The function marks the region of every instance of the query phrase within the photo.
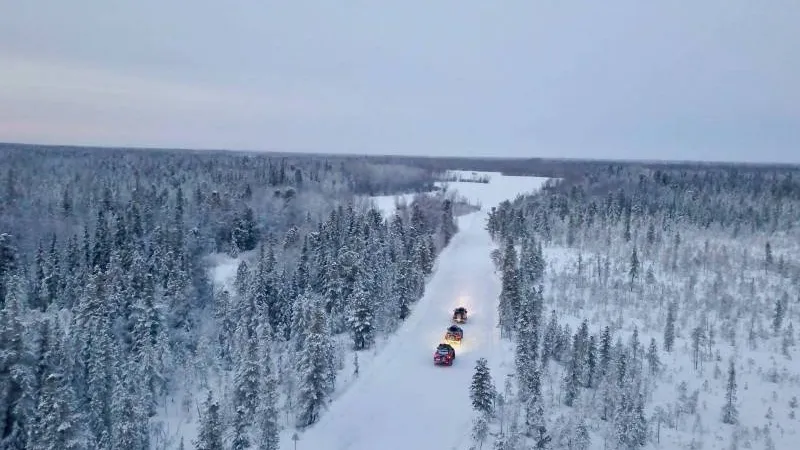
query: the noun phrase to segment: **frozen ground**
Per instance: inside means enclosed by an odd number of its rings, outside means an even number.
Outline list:
[[[504,370],[504,364],[511,356],[501,344],[496,327],[496,305],[500,289],[489,254],[494,247],[485,227],[485,210],[459,217],[460,231],[439,257],[437,270],[427,286],[425,296],[415,305],[412,315],[396,334],[390,337],[370,362],[361,364],[360,375],[330,406],[318,423],[299,435],[298,449],[358,450],[363,449],[464,449],[470,446],[470,432],[473,413],[469,398],[469,387],[476,359],[483,357],[488,359],[497,379]],[[490,184],[463,182],[448,183],[450,189],[454,189],[471,200],[490,206],[524,192],[537,189],[545,179],[528,177],[506,177],[492,173]],[[461,348],[456,347],[456,361],[452,367],[437,367],[432,364],[433,351],[444,335],[453,309],[462,304],[469,310],[469,322],[464,325],[465,337]],[[282,449],[295,449],[291,437],[295,430],[286,429],[282,438]]]

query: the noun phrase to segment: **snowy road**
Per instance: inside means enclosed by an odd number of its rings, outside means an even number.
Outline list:
[[[496,306],[500,288],[489,254],[494,245],[485,229],[486,210],[459,217],[460,230],[439,257],[437,270],[427,285],[426,294],[415,306],[409,319],[387,342],[368,369],[362,371],[359,378],[323,414],[319,422],[302,434],[296,449],[355,450],[467,449],[470,444],[471,423],[473,415],[469,394],[469,387],[476,360],[485,356],[493,367],[500,348],[499,332],[496,328]],[[461,348],[457,347],[455,363],[450,367],[433,366],[432,360],[434,349],[442,340],[454,308],[462,305],[469,310],[469,322],[463,325],[464,341]],[[512,198],[522,190],[512,188],[498,199],[497,185],[487,191],[485,205],[493,205],[505,198]],[[536,189],[541,183],[541,179],[528,178],[526,185]],[[281,448],[294,449],[294,442],[288,441]],[[472,182],[468,187],[481,187]]]
[[[413,313],[397,334],[393,336],[367,371],[362,373],[359,380],[333,404],[331,409],[323,415],[319,423],[305,432],[297,448],[321,448],[334,450],[401,449],[466,449],[461,439],[468,440],[471,427],[471,408],[468,389],[476,359],[482,356],[489,357],[498,338],[495,334],[497,286],[492,273],[493,269],[488,253],[492,247],[489,235],[483,229],[485,212],[478,212],[459,218],[461,230],[440,256],[438,270],[429,283],[426,294],[415,306]],[[461,348],[456,347],[456,360],[452,367],[439,367],[432,364],[433,351],[444,335],[454,308],[463,304],[469,310],[469,321],[464,326],[464,341]]]

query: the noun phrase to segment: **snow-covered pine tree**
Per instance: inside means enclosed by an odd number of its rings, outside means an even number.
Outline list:
[[[25,299],[22,287],[22,279],[16,274],[7,274],[6,285],[6,296],[3,309],[0,313],[0,347],[2,354],[0,361],[0,386],[2,386],[2,395],[0,399],[0,448],[25,450],[27,443],[27,436],[32,424],[35,394],[32,390],[36,383],[35,362],[36,356],[25,341]]]
[[[255,423],[257,431],[256,444],[257,450],[276,450],[280,449],[279,440],[279,428],[277,402],[278,398],[278,382],[272,358],[272,342],[262,337],[261,361],[260,365],[262,377],[258,397],[258,406],[256,410]]]
[[[612,357],[611,350],[612,340],[611,332],[609,326],[606,326],[602,332],[599,353],[600,364],[599,365],[599,374],[602,378],[608,373],[610,364]]]
[[[572,407],[580,392],[581,378],[581,365],[583,362],[578,334],[576,333],[573,346],[572,353],[567,370],[565,373],[563,381],[564,391],[564,404],[567,406]]]
[[[252,443],[251,444],[249,433],[248,426],[251,421],[247,416],[247,413],[242,405],[235,407],[233,423],[233,438],[230,446],[230,450],[244,450],[250,448]]]
[[[502,337],[511,338],[512,332],[516,325],[516,315],[519,309],[521,298],[521,288],[518,268],[517,253],[513,241],[508,240],[505,245],[502,270],[500,299],[498,306],[499,325]]]
[[[558,350],[557,348],[560,332],[556,310],[552,310],[548,324],[544,332],[541,354],[542,366],[545,367],[551,358],[556,358]]]
[[[364,276],[357,280],[349,301],[349,310],[348,321],[355,351],[362,350],[370,348],[374,342],[376,330],[375,329],[375,309],[374,300],[370,295],[365,285],[367,281]]]
[[[193,441],[196,450],[224,450],[223,442],[222,427],[223,427],[219,412],[219,405],[214,399],[210,390],[203,407],[204,411],[201,421],[197,439]]]
[[[476,363],[475,370],[470,388],[470,397],[474,409],[480,413],[490,417],[493,413],[493,409],[495,392],[495,388],[488,365],[488,361],[484,358],[479,358]]]
[[[655,339],[656,338],[651,338],[650,344],[648,350],[646,358],[648,363],[649,370],[651,374],[656,374],[659,370],[661,366],[660,358],[659,358],[657,345]]]
[[[403,258],[399,264],[399,268],[396,272],[396,277],[394,283],[395,292],[393,297],[397,300],[398,319],[405,320],[410,314],[410,309],[414,299],[413,285],[414,285],[412,265],[411,260]]]
[[[598,368],[597,355],[598,351],[597,348],[595,335],[591,335],[587,345],[586,365],[584,383],[584,387],[589,388],[595,388],[597,381],[597,372]]]
[[[164,326],[164,320],[161,312],[162,308],[157,305],[155,280],[150,274],[146,274],[144,282],[143,291],[135,294],[139,297],[133,308],[134,323],[132,333],[132,346],[131,351],[138,362],[134,369],[139,373],[138,379],[144,388],[141,393],[147,413],[151,416],[155,415],[158,399],[163,393],[165,388],[164,371],[161,363],[163,355],[167,350],[163,340]]]
[[[635,245],[632,251],[629,270],[628,272],[630,284],[630,289],[633,290],[634,282],[638,279],[640,271],[640,263],[636,246]]]
[[[663,344],[665,352],[671,352],[673,348],[675,337],[676,306],[675,302],[670,302],[668,308],[666,322],[664,332]]]
[[[489,434],[489,423],[487,417],[483,414],[479,414],[473,421],[472,433],[471,436],[477,445],[477,450],[482,449],[483,444],[487,438]],[[473,445],[472,449],[476,449]]]
[[[779,297],[775,302],[772,324],[773,332],[777,335],[780,333],[785,314],[785,306],[783,300]]]
[[[738,410],[736,405],[737,399],[737,392],[736,371],[733,359],[731,359],[729,363],[728,378],[726,386],[725,403],[722,409],[722,423],[734,425],[738,423]]]
[[[442,215],[440,225],[440,233],[442,237],[444,246],[449,245],[450,241],[457,231],[457,227],[454,216],[452,200],[446,199],[442,203]]]
[[[143,395],[148,386],[139,380],[133,363],[125,364],[126,368],[120,371],[120,382],[114,385],[113,398],[111,404],[112,422],[113,424],[109,448],[115,450],[131,449],[136,450],[148,450],[150,446],[150,437],[148,425],[149,409],[150,405],[146,403],[147,396]]]
[[[235,292],[239,297],[243,297],[247,295],[249,290],[250,284],[250,270],[246,261],[243,258],[238,265],[235,279],[234,284]]]
[[[334,346],[323,308],[318,301],[311,305],[311,320],[298,356],[297,368],[296,370],[299,378],[298,411],[297,422],[300,427],[308,426],[316,422],[334,387],[336,372],[334,365]]]
[[[64,344],[64,337],[56,316],[44,317],[43,341],[47,344],[42,350],[41,367],[42,377],[36,410],[34,414],[35,422],[30,432],[29,449],[34,450],[53,450],[57,449],[74,450],[85,448],[86,444],[84,439],[81,418],[79,414],[75,409],[77,404],[75,393],[68,377]]]
[[[249,424],[253,422],[257,404],[257,395],[261,378],[259,360],[259,339],[255,329],[255,318],[247,319],[243,317],[239,324],[238,334],[242,336],[242,348],[237,351],[236,366],[234,377],[233,402],[235,421]],[[243,434],[247,434],[246,428]]]

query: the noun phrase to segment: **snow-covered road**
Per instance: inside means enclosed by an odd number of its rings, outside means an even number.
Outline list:
[[[500,347],[496,313],[499,285],[489,254],[493,246],[485,227],[487,209],[505,198],[512,199],[521,192],[538,188],[544,179],[521,177],[497,177],[489,185],[473,183],[452,183],[451,188],[460,189],[464,185],[465,195],[482,201],[485,209],[459,218],[460,231],[439,257],[437,270],[428,284],[423,298],[415,305],[411,316],[387,342],[368,369],[363,370],[358,379],[334,402],[317,423],[302,434],[296,449],[355,450],[465,449],[469,447],[473,414],[469,394],[469,387],[476,360],[483,356],[495,367]],[[434,349],[442,340],[454,308],[462,305],[469,310],[469,321],[464,326],[464,341],[461,347],[456,347],[456,360],[452,367],[433,366],[432,360]],[[295,442],[284,441],[282,448],[293,449]]]

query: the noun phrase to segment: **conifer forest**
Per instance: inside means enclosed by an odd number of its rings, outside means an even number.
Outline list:
[[[305,432],[321,422],[343,392],[380,375],[368,363],[404,325],[419,319],[418,308],[439,268],[440,256],[459,244],[460,218],[474,213],[493,246],[474,252],[495,270],[475,275],[497,281],[499,296],[480,300],[493,314],[500,344],[490,353],[457,355],[455,366],[432,372],[445,379],[453,371],[467,371],[470,382],[459,387],[468,406],[460,449],[528,450],[655,449],[789,449],[797,441],[800,368],[795,323],[800,324],[800,171],[796,167],[527,160],[515,162],[464,160],[448,168],[482,172],[445,173],[445,160],[166,150],[65,148],[0,145],[0,449],[73,450],[205,449],[212,450],[340,448],[302,440]],[[512,170],[516,176],[548,177],[542,186],[492,205],[465,193],[491,187],[502,173]],[[381,210],[372,197],[407,195],[390,214]],[[428,348],[402,347],[433,367],[428,358],[438,341]],[[434,425],[407,433],[434,433]],[[418,411],[393,411],[397,416],[422,414]],[[425,385],[426,379],[407,379],[410,384]]]

